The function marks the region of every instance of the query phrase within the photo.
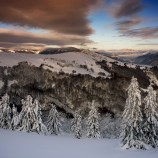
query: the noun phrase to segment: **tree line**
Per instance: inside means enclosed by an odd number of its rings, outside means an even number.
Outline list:
[[[45,134],[45,135],[49,134],[53,134],[57,135],[61,133],[61,129],[62,123],[61,118],[54,104],[51,104],[51,109],[49,112],[48,119],[47,117],[47,122],[44,124],[41,117],[42,116],[41,107],[41,106],[38,100],[33,100],[33,98],[29,95],[24,99],[21,100],[22,105],[22,109],[20,113],[17,112],[17,106],[16,108],[14,104],[12,108],[11,108],[9,104],[9,95],[5,94],[0,102],[0,127],[6,129],[29,132],[36,132],[40,134]],[[98,112],[95,107],[93,101],[92,105],[87,121],[87,137],[92,138],[100,137],[99,121],[98,120],[99,116]],[[72,120],[72,125],[71,129],[74,134],[74,136],[78,139],[82,137],[82,131],[81,133],[82,125],[82,118],[80,114],[76,112],[75,111],[73,122]]]

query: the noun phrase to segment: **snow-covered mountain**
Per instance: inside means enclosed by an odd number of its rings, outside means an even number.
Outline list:
[[[20,107],[20,102],[21,98],[25,98],[29,94],[38,99],[44,107],[43,108],[45,111],[48,108],[47,103],[53,102],[59,107],[65,111],[63,112],[70,115],[79,108],[81,109],[83,115],[86,115],[86,111],[88,110],[88,102],[95,100],[98,104],[100,108],[100,112],[106,113],[107,111],[113,114],[117,114],[121,113],[125,103],[126,97],[126,90],[133,75],[137,78],[139,83],[142,88],[146,88],[149,84],[151,79],[157,87],[158,70],[155,68],[135,65],[121,62],[101,54],[92,51],[84,50],[85,51],[71,52],[67,52],[56,54],[50,54],[46,55],[42,54],[9,53],[0,52],[0,96],[6,92],[7,92],[11,95],[16,104]]]
[[[155,53],[149,53],[139,56],[135,58],[134,57],[133,63],[140,64],[149,65],[154,66],[158,66],[158,52],[153,52]]]
[[[117,61],[117,65],[124,66],[124,63],[111,58],[102,54],[100,54],[90,51],[82,50],[84,51],[72,52],[64,52],[60,53],[60,52],[53,53],[43,54],[43,52],[40,54],[15,53],[16,54],[11,53],[7,53],[1,52],[0,55],[0,66],[7,66],[11,67],[18,64],[20,62],[27,62],[31,65],[34,65],[38,67],[42,65],[44,68],[49,69],[53,72],[63,72],[71,74],[71,73],[78,74],[88,74],[94,77],[98,77],[102,73],[106,74],[105,75],[104,77],[110,77],[110,73],[104,70],[97,62],[105,60],[107,64],[110,69],[112,67],[112,63],[116,63]],[[130,68],[134,68],[138,65],[130,64],[125,64]],[[141,68],[144,69],[143,65]]]
[[[119,54],[112,53],[108,56],[110,56],[115,59],[123,62],[136,64],[141,65],[157,66],[158,66],[158,52],[156,51],[152,51],[152,50],[150,51],[146,51],[136,52],[138,51],[131,53],[132,52],[128,53],[130,52],[126,53],[117,53]]]

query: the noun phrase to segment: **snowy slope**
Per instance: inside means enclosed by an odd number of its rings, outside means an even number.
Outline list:
[[[85,51],[82,52],[69,52],[58,54],[45,55],[40,54],[36,54],[12,53],[8,53],[0,52],[0,66],[10,66],[17,65],[19,62],[26,61],[31,65],[40,66],[42,63],[43,67],[43,68],[48,69],[54,72],[63,72],[71,74],[71,73],[78,74],[88,74],[94,77],[98,77],[100,72],[105,74],[104,78],[110,78],[111,74],[100,67],[100,65],[96,64],[96,61],[100,61],[104,60],[107,61],[107,64],[110,69],[111,67],[113,62],[117,62],[117,65],[122,66],[124,66],[124,63],[108,57],[104,55],[90,51],[87,52]],[[132,68],[136,68],[136,64],[126,64],[128,67]],[[145,66],[141,66],[140,68],[145,70]]]
[[[26,61],[32,65],[39,66],[42,64],[45,66],[43,67],[52,70],[50,71],[58,72],[63,71],[66,73],[72,73],[73,71],[74,70],[76,74],[80,73],[81,74],[89,74],[95,77],[99,76],[98,74],[99,72],[103,72],[105,73],[105,77],[109,77],[110,75],[107,71],[103,70],[100,66],[95,63],[96,61],[104,59],[102,57],[84,53],[82,52],[66,52],[68,53],[56,54],[48,55],[34,54],[30,54],[10,53],[0,53],[0,66],[10,66],[17,65],[19,62]]]
[[[125,150],[121,149],[119,144],[119,140],[111,139],[86,139],[84,138],[79,140],[72,137],[66,136],[45,136],[39,135],[35,133],[29,133],[8,131],[0,129],[0,158],[107,158],[143,158],[157,158],[158,154],[158,150],[154,149],[145,151],[141,150]]]

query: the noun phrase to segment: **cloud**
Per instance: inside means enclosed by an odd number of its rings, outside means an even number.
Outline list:
[[[108,11],[116,18],[126,17],[128,16],[132,16],[136,14],[142,10],[143,8],[143,4],[142,6],[141,0],[119,0],[117,1],[112,1],[112,2],[110,6],[109,8],[108,6]]]
[[[149,46],[158,46],[158,43],[140,43],[136,45]]]
[[[144,5],[142,4],[142,0],[128,0],[130,1],[124,0],[120,0],[114,1],[116,0],[110,0],[112,1],[110,5],[109,9],[108,9],[111,15],[116,18],[117,22],[115,22],[116,29],[118,30],[121,35],[121,36],[138,37],[143,36],[140,38],[142,38],[148,35],[146,31],[145,33],[144,30],[134,29],[139,24],[145,21],[144,20],[144,19],[140,17],[138,13],[143,9],[144,9]],[[144,35],[139,35],[144,33]]]
[[[117,22],[116,21],[116,25],[120,28],[127,28],[132,27],[142,22],[143,20],[139,18],[135,18],[133,19],[125,20]]]
[[[131,18],[127,20],[123,20],[115,23],[115,24],[117,28],[117,29],[121,35],[125,35],[123,36],[130,34],[131,30],[132,32],[133,27],[141,23],[143,20],[139,18]]]
[[[90,12],[98,3],[102,1],[103,0],[1,0],[0,11],[0,22],[13,24],[15,25],[26,26],[45,29],[51,30],[66,34],[72,34],[76,35],[85,36],[89,35],[94,32],[93,31],[91,27],[89,25],[89,21],[87,17]]]
[[[147,27],[145,28],[133,29],[129,29],[125,28],[121,30],[120,28],[121,37],[122,36],[135,37],[143,39],[145,39],[158,38],[158,27],[153,28],[151,27]]]
[[[83,43],[83,42],[87,44],[90,43],[92,43],[92,41],[84,37],[79,36],[75,35],[66,35],[58,33],[50,32],[43,34],[37,33],[39,34],[33,33],[22,31],[17,31],[6,29],[0,29],[0,45],[1,47],[6,46],[10,46],[23,45],[27,46],[28,45],[38,45],[42,46],[49,45],[56,45],[60,46],[71,45],[79,45]]]
[[[27,49],[25,48],[30,49],[35,49],[39,50],[44,48],[48,46],[44,44],[29,43],[18,43],[4,42],[0,42],[0,48],[23,48]]]

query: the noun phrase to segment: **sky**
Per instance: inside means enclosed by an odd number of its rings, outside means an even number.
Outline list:
[[[158,0],[1,0],[0,11],[0,47],[15,48],[19,48],[42,49],[47,47],[72,46],[83,48],[96,48],[101,50],[122,49],[158,49]]]

